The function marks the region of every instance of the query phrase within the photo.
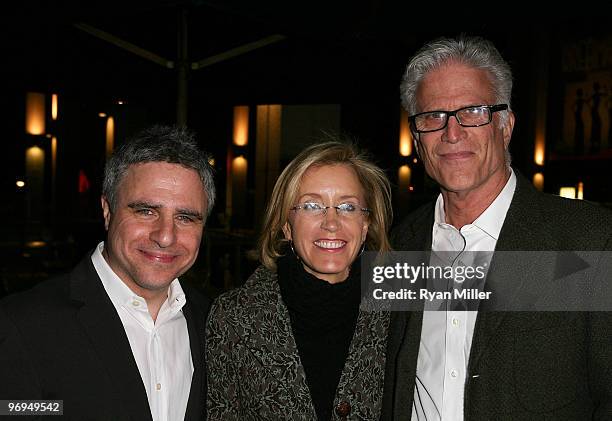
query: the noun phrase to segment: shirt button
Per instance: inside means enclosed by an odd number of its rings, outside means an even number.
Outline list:
[[[156,390],[159,390],[157,391],[161,390],[161,385],[162,384],[158,383],[156,385]]]
[[[350,414],[351,410],[351,406],[349,402],[345,401],[340,401],[337,405],[335,409],[336,414],[343,419],[347,419],[345,418]]]
[[[450,374],[451,378],[456,379],[458,375],[458,371],[454,369],[453,368],[450,372]]]
[[[133,301],[132,304],[134,307],[138,307],[140,304],[141,303],[137,301]]]
[[[454,317],[452,319],[452,326],[457,327],[460,325],[460,320]]]

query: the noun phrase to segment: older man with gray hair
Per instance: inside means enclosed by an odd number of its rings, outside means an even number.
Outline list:
[[[417,149],[429,176],[439,184],[440,194],[435,202],[425,205],[408,216],[393,233],[395,249],[430,251],[434,253],[451,252],[460,257],[472,252],[495,251],[494,262],[500,267],[497,251],[611,250],[612,246],[612,217],[609,211],[591,204],[546,195],[535,190],[527,180],[511,168],[508,150],[516,118],[511,108],[512,74],[509,66],[491,42],[477,37],[461,36],[457,39],[443,38],[428,43],[410,59],[401,87],[403,104],[407,110]],[[462,311],[448,306],[438,311],[394,312],[388,345],[383,420],[519,420],[552,419],[559,420],[612,419],[612,319],[607,312],[549,312],[488,311],[486,301],[478,307]],[[513,272],[510,264],[505,267],[505,279],[520,284],[522,274]]]

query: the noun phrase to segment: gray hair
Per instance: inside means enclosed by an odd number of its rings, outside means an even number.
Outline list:
[[[483,38],[462,35],[457,38],[439,38],[426,44],[411,58],[404,74],[400,88],[402,103],[410,116],[417,113],[416,93],[419,85],[429,72],[452,62],[461,63],[479,69],[485,70],[489,76],[495,97],[495,102],[508,104],[508,110],[511,110],[512,74],[509,64],[503,58],[492,42]],[[502,126],[506,124],[508,112],[502,110]]]
[[[110,203],[111,211],[115,209],[118,189],[130,166],[135,164],[155,162],[164,162],[181,165],[186,168],[195,170],[198,174],[202,183],[207,200],[207,215],[210,215],[215,202],[216,195],[213,174],[213,169],[209,163],[209,156],[201,150],[193,134],[184,128],[155,125],[140,132],[117,149],[107,162],[105,166],[102,193]]]

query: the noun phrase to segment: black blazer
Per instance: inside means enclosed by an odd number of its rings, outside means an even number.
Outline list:
[[[503,312],[479,311],[477,318],[467,370],[464,399],[464,415],[466,420],[530,420],[539,419],[564,420],[612,419],[612,315],[607,312]],[[498,240],[495,250],[553,250],[612,250],[612,212],[581,201],[563,199],[537,192],[525,178],[517,174],[517,187]],[[422,323],[422,312],[395,312],[392,316],[388,345],[382,420],[410,420]],[[430,203],[411,214],[393,233],[394,244],[398,250],[430,250],[435,205]],[[507,267],[497,272],[511,273],[516,268]],[[523,265],[536,267],[537,262],[519,262]],[[493,259],[490,272],[495,268]]]
[[[121,321],[96,272],[88,254],[70,274],[46,281],[29,291],[7,297],[0,302],[0,399],[55,399],[64,401],[64,419],[77,420],[131,420],[135,421],[152,420],[145,389]],[[200,420],[205,418],[206,379],[204,363],[204,328],[209,305],[208,299],[182,284],[187,301],[183,309],[188,328],[194,370],[185,420]]]

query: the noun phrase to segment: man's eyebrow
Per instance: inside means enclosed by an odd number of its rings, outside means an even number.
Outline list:
[[[139,201],[135,201],[137,202],[132,202],[127,205],[128,207],[132,209],[139,208],[145,208],[158,209],[162,207],[160,204],[150,203],[152,202]]]
[[[134,209],[144,208],[153,209],[161,209],[163,206],[160,204],[142,201],[135,201],[137,202],[132,202],[127,205],[129,208]],[[192,217],[201,221],[204,219],[202,213],[192,209],[186,208],[177,208],[174,213]]]
[[[191,209],[179,208],[180,209],[176,209],[176,213],[183,215],[190,216],[195,218],[199,220],[203,220],[203,214],[199,212]]]

